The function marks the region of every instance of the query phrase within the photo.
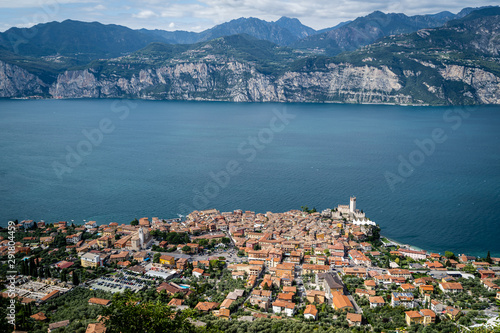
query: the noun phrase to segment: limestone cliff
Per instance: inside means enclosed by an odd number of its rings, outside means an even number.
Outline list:
[[[46,90],[47,85],[42,82],[39,78],[25,70],[17,66],[0,61],[0,97],[27,97],[44,94]]]

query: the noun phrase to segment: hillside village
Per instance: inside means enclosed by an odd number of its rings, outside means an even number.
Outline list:
[[[280,213],[268,212],[264,214],[247,211],[220,212],[215,209],[192,212],[183,219],[142,218],[127,224],[110,223],[98,226],[94,220],[78,226],[64,222],[49,223],[27,220],[16,223],[15,254],[18,272],[13,281],[7,280],[9,242],[5,230],[0,233],[1,278],[4,285],[1,302],[9,302],[8,288],[14,287],[17,305],[16,332],[106,332],[106,319],[100,315],[100,308],[112,307],[117,295],[134,295],[141,300],[154,300],[179,313],[184,313],[198,330],[202,331],[214,325],[265,324],[269,321],[289,319],[302,323],[344,330],[384,332],[397,330],[420,331],[452,331],[465,326],[484,325],[497,318],[500,301],[500,258],[479,258],[447,252],[443,255],[410,248],[381,237],[379,226],[356,207],[356,198],[350,198],[350,203],[320,212],[306,208]],[[88,317],[80,318],[56,305],[74,301]],[[133,302],[126,306],[139,306]]]

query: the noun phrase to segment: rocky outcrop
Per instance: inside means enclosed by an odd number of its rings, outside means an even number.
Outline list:
[[[45,94],[47,85],[42,82],[39,78],[25,70],[17,66],[0,61],[0,97],[4,98],[7,97],[26,97]]]
[[[68,71],[60,75],[50,89],[50,94],[56,98],[103,97],[122,97],[126,96],[140,98],[176,100],[220,100],[242,102],[313,102],[332,101],[362,103],[411,103],[411,97],[397,93],[402,87],[397,76],[386,67],[378,68],[368,66],[356,67],[349,65],[330,65],[327,71],[299,72],[287,72],[277,77],[260,73],[252,66],[238,62],[229,62],[224,64],[188,63],[160,67],[155,69],[141,70],[130,78],[103,76],[90,70],[76,71]]]
[[[491,73],[478,68],[453,65],[445,65],[443,69],[440,70],[440,73],[445,79],[457,81],[461,81],[469,85],[475,89],[475,94],[481,104],[500,104],[500,78]]]

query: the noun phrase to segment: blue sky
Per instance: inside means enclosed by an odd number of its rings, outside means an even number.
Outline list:
[[[404,13],[408,15],[431,14],[446,10],[455,13],[465,7],[475,7],[489,5],[498,5],[499,1],[482,0],[468,1],[457,0],[452,3],[448,0],[407,0],[397,1],[375,0],[306,0],[197,0],[180,1],[170,0],[90,0],[86,1],[76,0],[0,0],[0,31],[4,31],[13,26],[26,27],[39,23],[69,19],[85,21],[97,21],[107,24],[119,24],[136,29],[140,28],[174,30],[200,31],[224,22],[241,17],[255,17],[273,22],[283,16],[298,18],[304,24],[316,29],[320,29],[333,26],[343,21],[350,20],[376,11]]]

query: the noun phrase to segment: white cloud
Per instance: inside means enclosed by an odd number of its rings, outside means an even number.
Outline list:
[[[62,5],[66,4],[70,4],[85,3],[85,4],[98,2],[98,0],[90,0],[86,1],[78,0],[24,0],[20,1],[6,0],[0,0],[0,8],[41,8],[50,6],[50,7]]]
[[[151,10],[142,10],[137,14],[133,14],[132,16],[136,18],[143,19],[149,19],[153,17],[157,17],[159,15]]]
[[[169,28],[174,28],[175,27],[175,23],[173,22],[172,21],[169,25]]]

